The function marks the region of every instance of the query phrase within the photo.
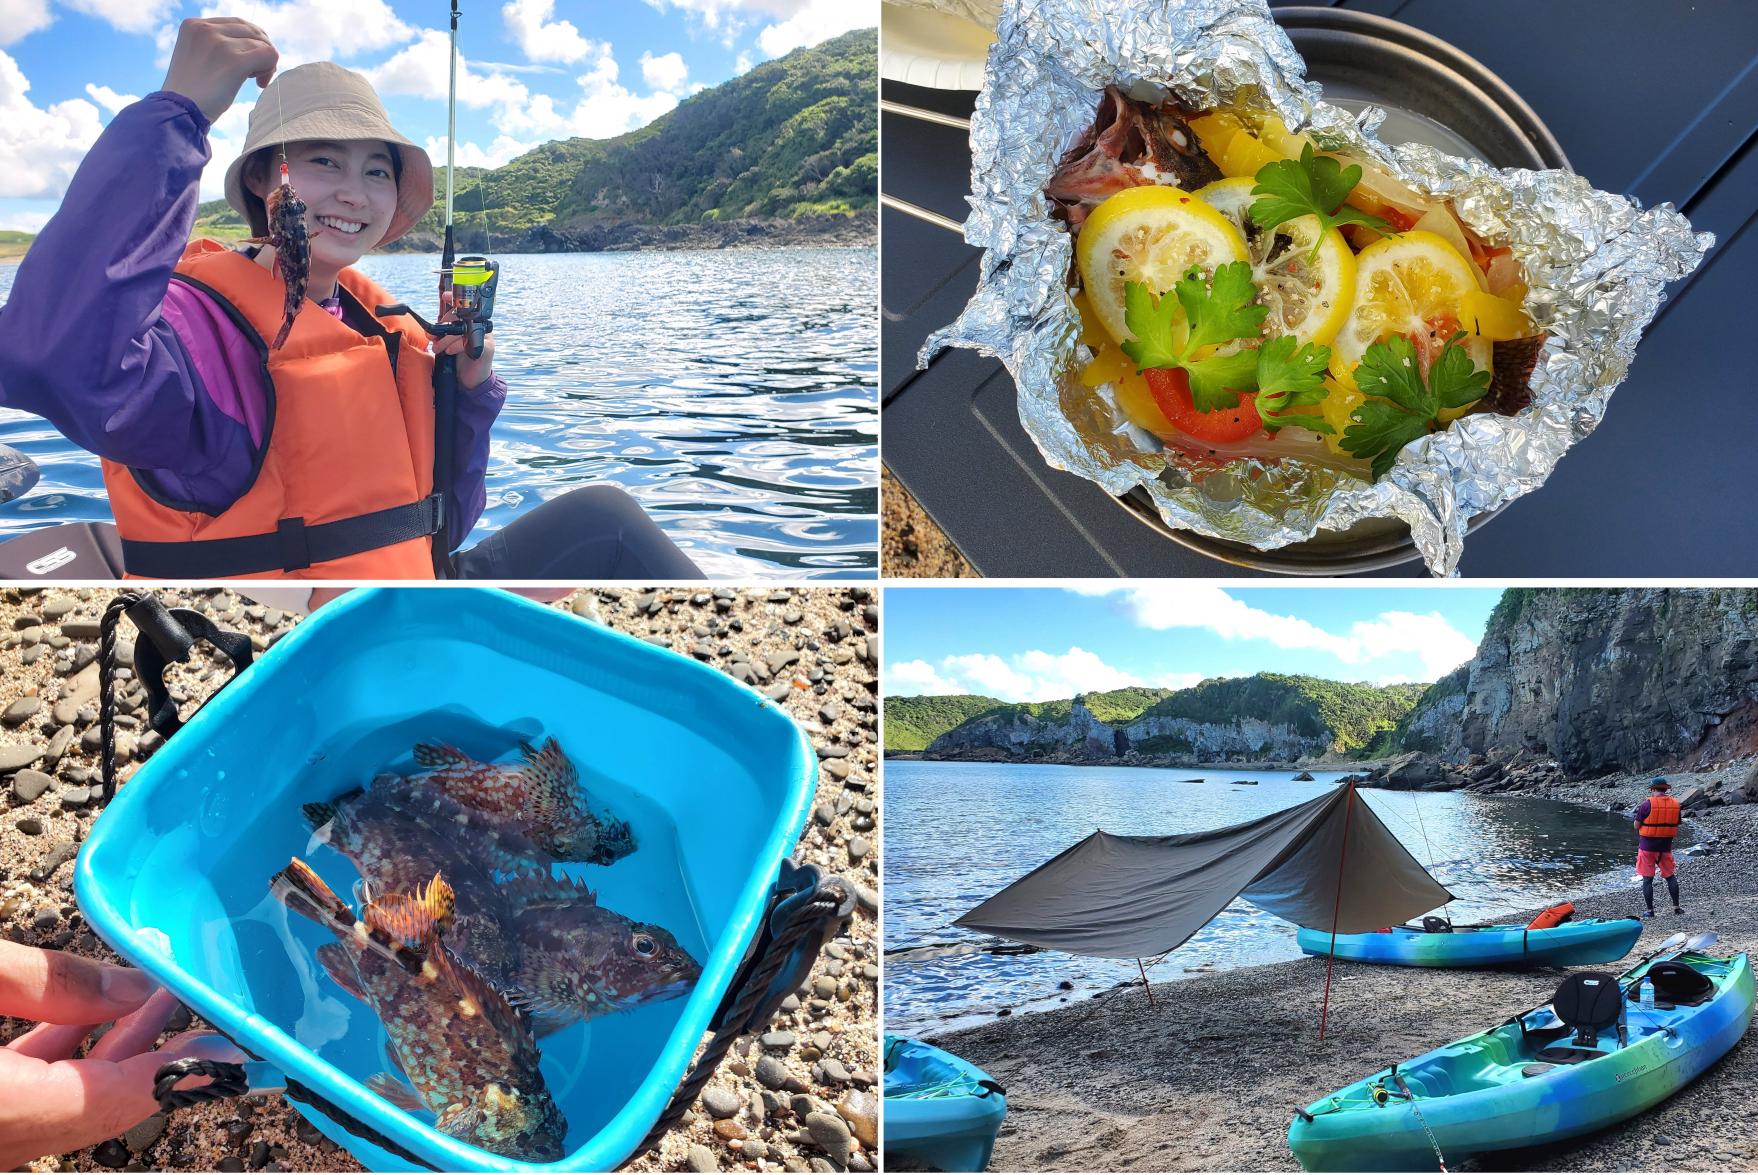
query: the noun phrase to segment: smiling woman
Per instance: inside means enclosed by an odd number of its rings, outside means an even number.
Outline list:
[[[624,492],[607,486],[586,486],[541,504],[469,551],[451,554],[483,513],[490,430],[508,390],[493,368],[492,293],[477,293],[481,330],[443,301],[440,325],[426,323],[353,267],[367,251],[405,235],[434,203],[433,168],[424,150],[394,128],[366,78],[329,62],[303,65],[276,76],[277,51],[259,27],[234,17],[184,21],[162,89],[118,112],[75,174],[62,205],[20,267],[3,317],[10,343],[0,352],[0,385],[6,404],[44,416],[75,443],[101,457],[123,566],[56,565],[61,574],[102,577],[391,579],[443,577],[549,579],[579,577],[697,579],[701,573]],[[187,237],[211,128],[251,77],[263,87],[242,152],[226,172],[226,198],[255,234],[239,247]],[[0,557],[0,576],[31,571]]]

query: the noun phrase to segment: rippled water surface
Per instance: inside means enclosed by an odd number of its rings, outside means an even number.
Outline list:
[[[493,436],[486,509],[467,546],[547,499],[576,486],[610,481],[629,491],[710,576],[729,579],[842,577],[875,571],[877,535],[877,354],[875,250],[863,248],[505,255],[496,310],[496,368],[510,388]],[[0,407],[0,442],[27,452],[44,470],[38,487],[23,499],[0,506],[0,539],[51,523],[110,519],[96,459],[68,444],[45,420]],[[392,293],[426,313],[436,298],[436,255],[389,255],[366,258],[361,268]],[[0,301],[9,295],[16,266],[0,266]]]
[[[1116,834],[1161,835],[1224,827],[1296,805],[1333,787],[1339,773],[1315,773],[1315,782],[1294,782],[1292,773],[890,761],[886,763],[886,948],[985,938],[953,927],[952,920],[1099,828]],[[1627,818],[1542,799],[1362,790],[1359,794],[1410,850],[1457,898],[1448,911],[1456,921],[1483,921],[1616,885],[1633,872],[1633,837]],[[918,962],[886,961],[885,1019],[888,1030],[921,1033],[985,1019],[998,1009],[1045,1010],[1140,976],[1135,963],[1046,952],[1022,956],[969,955]],[[1149,973],[1156,983],[1186,974],[1300,957],[1293,925],[1237,899],[1212,922]],[[1259,786],[1230,786],[1234,779],[1256,780]]]

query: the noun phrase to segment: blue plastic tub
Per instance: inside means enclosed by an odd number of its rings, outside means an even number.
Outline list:
[[[760,928],[782,862],[803,829],[814,791],[817,760],[802,730],[773,703],[715,670],[663,649],[499,591],[428,588],[354,591],[301,623],[200,711],[121,789],[81,849],[74,876],[78,902],[96,932],[247,1051],[411,1154],[441,1170],[610,1170],[628,1157],[659,1118]],[[563,1161],[547,1165],[504,1158],[448,1136],[367,1091],[362,1081],[385,1068],[382,1030],[370,1009],[337,988],[312,958],[329,933],[270,899],[269,878],[293,856],[303,856],[345,896],[355,875],[347,860],[313,841],[300,806],[366,784],[376,772],[407,764],[413,742],[438,737],[490,758],[536,735],[554,735],[574,758],[590,791],[633,825],[640,848],[610,867],[568,865],[612,910],[667,926],[703,963],[703,975],[689,996],[574,1025],[543,1041],[545,1078],[569,1122]],[[376,1170],[408,1170],[410,1163],[295,1102],[318,1128]]]

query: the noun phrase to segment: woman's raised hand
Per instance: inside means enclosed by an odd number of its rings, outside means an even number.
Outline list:
[[[211,124],[231,106],[246,78],[255,78],[260,88],[267,85],[276,68],[278,53],[261,28],[238,17],[190,18],[182,22],[162,89],[186,96],[196,103]]]

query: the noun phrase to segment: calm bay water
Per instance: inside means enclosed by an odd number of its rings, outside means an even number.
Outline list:
[[[1119,834],[1162,835],[1224,827],[1296,805],[1333,787],[1340,774],[1316,772],[1313,782],[1294,782],[1294,773],[892,761],[886,764],[885,949],[985,938],[951,926],[955,918],[1099,828]],[[1449,908],[1455,922],[1484,921],[1615,885],[1633,873],[1633,838],[1627,818],[1548,800],[1363,790],[1358,794],[1438,880],[1459,898]],[[967,955],[921,962],[886,960],[885,1002],[887,1030],[923,1033],[986,1019],[1001,1007],[1043,1011],[1139,976],[1135,963],[1046,952],[1022,956]],[[1237,899],[1212,922],[1148,974],[1157,983],[1183,974],[1298,958],[1293,925]],[[1229,786],[1234,779],[1255,779],[1259,786]]]
[[[548,498],[580,485],[610,482],[626,488],[711,577],[728,579],[845,577],[875,572],[877,537],[877,355],[875,250],[868,248],[791,248],[601,254],[503,255],[495,318],[496,368],[509,385],[509,399],[495,426],[487,481],[488,505],[467,546]],[[0,407],[0,442],[28,453],[44,471],[38,489],[0,508],[0,540],[51,523],[110,519],[96,459],[71,446],[43,419]],[[369,256],[360,267],[393,294],[427,314],[436,298],[437,255]],[[0,302],[9,296],[16,266],[0,266]]]

